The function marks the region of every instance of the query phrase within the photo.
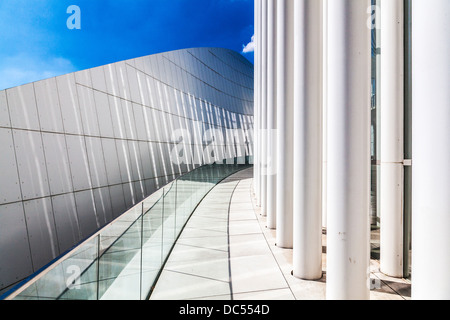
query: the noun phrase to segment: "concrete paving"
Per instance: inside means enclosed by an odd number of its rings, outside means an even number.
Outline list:
[[[203,299],[238,300],[325,300],[326,290],[326,234],[323,235],[323,278],[317,281],[306,281],[292,277],[292,250],[279,248],[275,244],[276,230],[266,229],[266,218],[260,215],[260,209],[256,207],[252,189],[253,179],[253,169],[249,168],[227,178],[211,191],[198,207],[187,224],[164,268],[151,296],[151,300],[199,300]],[[372,283],[371,300],[410,300],[410,281],[388,277],[379,272],[379,262],[371,259],[371,279]]]

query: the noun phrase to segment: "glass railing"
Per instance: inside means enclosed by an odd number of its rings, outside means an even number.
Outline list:
[[[180,177],[155,193],[128,211],[119,218],[29,281],[7,299],[18,300],[144,300],[149,298],[161,271],[180,233],[197,206],[209,191],[219,182],[230,175],[247,167],[246,165],[206,165],[198,168]]]

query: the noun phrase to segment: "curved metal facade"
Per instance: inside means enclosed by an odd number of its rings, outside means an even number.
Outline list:
[[[214,161],[242,162],[253,158],[253,65],[236,52],[217,48],[197,48],[181,50],[133,59],[0,91],[0,141],[2,148],[0,155],[0,284],[0,291],[33,273],[120,215],[135,204],[178,176],[206,163]]]

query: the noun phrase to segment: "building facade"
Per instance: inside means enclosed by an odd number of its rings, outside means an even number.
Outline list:
[[[0,138],[2,149],[0,158],[0,291],[22,280],[66,252],[154,192],[179,176],[207,163],[243,163],[252,161],[253,105],[253,65],[239,54],[230,50],[214,48],[195,48],[164,53],[124,61],[0,91]]]
[[[450,64],[447,58],[450,52],[449,29],[450,2],[443,0],[255,0],[256,54],[255,59],[255,193],[263,214],[267,215],[268,227],[276,229],[278,246],[293,249],[293,274],[300,279],[314,280],[322,277],[322,246],[326,245],[326,293],[328,299],[368,299],[370,295],[370,257],[379,260],[381,272],[392,277],[411,278],[412,299],[450,299],[450,279],[448,275],[450,235],[445,229],[450,223],[450,170],[445,166],[450,156],[448,138],[450,134],[449,92]],[[321,236],[324,231],[327,235],[325,244]]]

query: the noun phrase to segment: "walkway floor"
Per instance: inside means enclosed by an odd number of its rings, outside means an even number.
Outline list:
[[[261,216],[252,194],[253,169],[249,168],[233,175],[222,182],[209,193],[196,210],[181,235],[164,269],[151,297],[152,300],[218,299],[223,300],[262,300],[325,299],[326,275],[326,246],[324,246],[323,261],[324,277],[318,281],[304,281],[291,276],[292,264],[292,250],[275,247],[276,230],[266,229],[266,218]],[[374,288],[371,292],[371,300],[395,299],[410,299],[410,284],[408,280],[391,278],[379,273],[379,265],[377,261],[371,260],[371,277]],[[323,243],[326,244],[326,235],[323,235]]]

